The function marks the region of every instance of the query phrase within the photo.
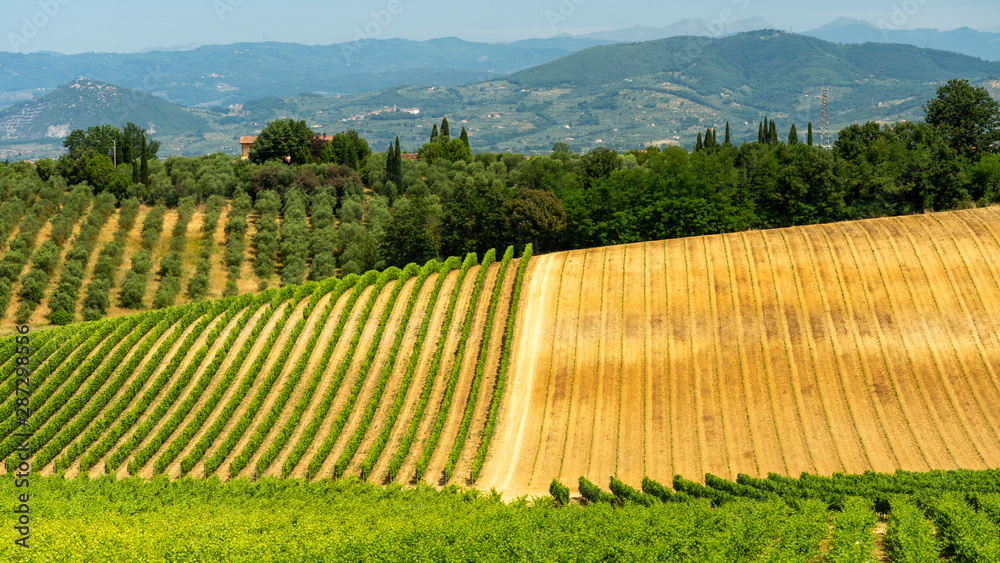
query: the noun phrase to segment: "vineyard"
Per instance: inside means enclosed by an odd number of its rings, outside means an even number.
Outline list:
[[[699,482],[707,472],[721,477],[848,473],[997,468],[1000,458],[1000,324],[1000,210],[982,209],[670,240],[537,256],[528,265],[495,447],[476,487],[544,495],[553,477],[575,486],[579,476],[600,483],[612,474],[634,488],[646,477],[669,483],[676,474]]]
[[[513,330],[513,311],[531,248],[517,261],[510,247],[499,260],[491,250],[479,261],[475,255],[338,278],[214,300],[207,300],[30,333],[31,394],[27,424],[36,431],[28,441],[36,472],[85,475],[196,477],[339,477],[352,475],[378,483],[447,482],[455,475],[470,477],[482,466],[498,416]],[[0,406],[0,457],[10,462],[22,441],[13,401]],[[0,340],[4,361],[0,366],[4,396],[13,396],[17,366],[13,337]]]
[[[0,558],[6,561],[174,561],[427,560],[539,560],[732,562],[769,561],[873,563],[879,561],[930,563],[943,560],[967,563],[1000,561],[1000,474],[995,470],[963,471],[846,475],[827,478],[806,474],[797,479],[774,474],[758,479],[741,474],[735,482],[707,474],[704,485],[677,476],[665,485],[645,478],[638,490],[612,477],[607,491],[582,477],[577,480],[585,499],[567,506],[564,485],[552,482],[553,496],[503,503],[499,494],[457,488],[380,486],[351,479],[308,482],[265,478],[255,482],[237,480],[224,484],[216,479],[86,479],[36,478],[32,483],[34,524],[29,551],[9,542],[0,543]],[[19,490],[10,479],[0,480],[0,495],[12,499]]]
[[[517,260],[513,249],[305,282],[323,245],[306,254],[281,240],[304,236],[303,201],[291,198],[280,215],[275,201],[208,201],[202,210],[183,201],[176,211],[112,202],[70,191],[55,212],[41,196],[11,212],[1,275],[17,314],[34,316],[45,302],[22,288],[53,281],[50,301],[86,318],[114,279],[120,300],[134,294],[138,312],[118,315],[109,305],[96,320],[30,332],[31,415],[20,421],[14,400],[0,404],[0,456],[8,473],[24,446],[31,452],[39,493],[40,537],[52,542],[51,560],[91,559],[99,544],[178,559],[231,557],[250,530],[242,521],[213,539],[167,522],[192,505],[171,495],[207,494],[206,506],[245,494],[291,505],[274,518],[277,531],[316,498],[352,513],[365,504],[396,512],[399,502],[419,501],[435,518],[342,521],[330,526],[355,539],[339,543],[310,523],[294,553],[261,548],[258,561],[323,552],[355,557],[413,549],[414,542],[446,536],[437,523],[463,522],[461,534],[425,548],[441,557],[466,556],[485,542],[499,558],[590,556],[684,560],[790,560],[871,561],[881,552],[896,561],[1000,561],[997,473],[1000,462],[1000,365],[1000,210],[992,208],[670,240],[533,256],[530,244]],[[164,495],[145,522],[158,523],[147,533],[129,529],[126,491]],[[0,395],[14,397],[19,353],[12,336],[0,338]],[[542,547],[518,536],[498,541],[498,523],[520,519],[531,529],[561,526]],[[69,489],[79,502],[107,505],[94,525],[56,516]],[[610,522],[639,534],[673,530],[639,546],[608,533]],[[274,252],[271,264],[224,258],[254,246]],[[72,542],[56,524],[87,530],[92,540]],[[456,484],[497,491],[488,495],[450,487]],[[109,268],[127,256],[134,263],[128,271]],[[380,526],[392,531],[382,538],[365,535]],[[207,508],[206,522],[230,508]],[[159,548],[139,549],[133,536]],[[169,544],[179,534],[194,543]],[[220,297],[235,285],[242,294]]]

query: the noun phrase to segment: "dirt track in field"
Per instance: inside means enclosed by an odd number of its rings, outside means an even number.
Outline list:
[[[663,241],[537,256],[530,264],[517,317],[511,369],[493,447],[477,488],[495,487],[509,496],[546,493],[552,477],[574,488],[580,475],[605,487],[611,474],[636,487],[644,475],[668,484],[675,473],[699,482],[707,471],[719,476],[848,472],[1000,467],[1000,368],[1000,210],[985,209]]]

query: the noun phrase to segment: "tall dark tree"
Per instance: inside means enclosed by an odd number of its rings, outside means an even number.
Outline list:
[[[471,147],[469,144],[469,140],[467,132],[464,126],[461,128],[460,139],[471,151]]]
[[[927,113],[926,122],[936,128],[948,143],[962,155],[975,159],[980,153],[1000,151],[1000,104],[994,100],[985,88],[972,86],[967,79],[953,79],[938,89],[936,98],[928,101],[924,109]]]
[[[435,143],[438,141],[439,133],[437,124],[436,123],[432,125],[432,129],[430,139],[430,141],[428,142]]]
[[[765,143],[765,137],[764,126],[763,122],[759,122],[758,131],[758,143],[762,144]]]
[[[791,126],[788,137],[788,144],[793,145],[798,144],[798,136],[795,124],[793,123]]]
[[[148,160],[151,155],[155,157],[156,149],[158,149],[159,143],[160,142],[156,141],[156,147],[152,147],[152,141],[148,145],[145,138],[145,133],[143,133],[142,141],[143,147],[140,159],[140,182],[148,188],[150,184],[150,178]]]
[[[727,146],[731,146],[730,127],[730,125],[728,121],[726,123],[725,132],[724,145]]]
[[[809,146],[813,146],[813,127],[811,122],[808,123],[807,144]]]
[[[695,151],[699,151],[703,149],[703,141],[701,132],[697,133],[697,138],[696,143],[694,149]]]
[[[443,117],[440,129],[440,133],[441,141],[446,142],[450,140],[449,126],[448,121],[446,117]]]

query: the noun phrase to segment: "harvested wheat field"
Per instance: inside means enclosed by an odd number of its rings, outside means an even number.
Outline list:
[[[1000,467],[1000,297],[1000,211],[984,209],[662,241],[537,256],[529,264],[517,313],[510,369],[493,447],[476,487],[498,489],[509,495],[546,493],[553,477],[573,485],[581,475],[600,484],[613,475],[636,487],[644,476],[667,483],[675,473],[700,482],[706,472],[732,480],[741,472],[749,475],[819,473]]]

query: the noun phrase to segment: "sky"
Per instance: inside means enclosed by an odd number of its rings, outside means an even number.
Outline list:
[[[366,38],[402,38],[419,40],[451,36],[471,41],[495,42],[641,26],[662,27],[687,18],[723,22],[760,16],[776,28],[799,32],[815,29],[840,17],[856,18],[894,29],[935,28],[946,30],[967,26],[980,31],[1000,32],[1000,13],[994,0],[725,0],[682,1],[670,0],[508,0],[488,3],[463,0],[285,0],[280,2],[259,0],[130,0],[5,0],[0,26],[0,50],[24,52],[51,51],[67,54],[86,52],[130,53],[155,48],[268,41],[293,42],[307,44],[332,44]]]

